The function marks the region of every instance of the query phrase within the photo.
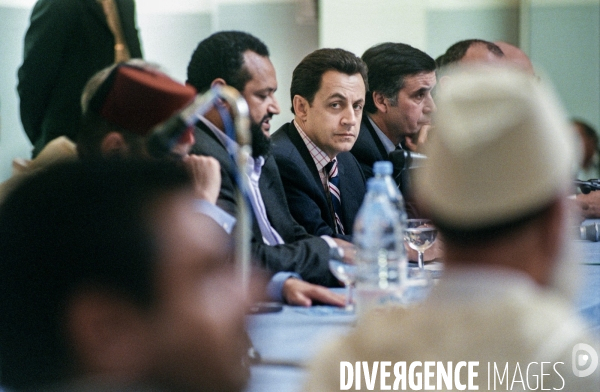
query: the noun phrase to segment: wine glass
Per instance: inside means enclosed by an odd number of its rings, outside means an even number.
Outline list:
[[[349,311],[353,311],[353,289],[357,276],[357,266],[344,260],[338,252],[333,252],[328,262],[330,270],[335,277],[345,285],[346,297],[345,306],[345,310]]]
[[[406,219],[406,227],[404,231],[404,238],[410,247],[418,252],[418,266],[420,269],[424,269],[424,251],[433,245],[437,236],[437,231],[436,227],[432,225],[431,221],[427,219]]]

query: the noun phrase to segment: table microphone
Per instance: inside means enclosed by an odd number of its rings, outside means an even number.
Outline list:
[[[578,179],[574,180],[574,184],[580,189],[583,194],[589,194],[591,191],[595,191],[600,189],[600,180],[598,179],[590,179],[586,181],[585,181]]]
[[[389,153],[389,159],[392,163],[394,167],[395,171],[402,171],[406,169],[412,169],[426,166],[427,160],[427,156],[419,153],[412,152],[408,150],[398,150],[393,151]]]
[[[594,223],[587,225],[582,225],[578,227],[578,233],[577,237],[578,239],[596,242],[600,241],[600,223]]]

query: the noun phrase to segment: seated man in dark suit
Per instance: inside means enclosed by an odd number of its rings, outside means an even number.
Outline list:
[[[267,47],[255,37],[243,32],[229,31],[216,33],[199,43],[188,65],[188,82],[202,94],[214,86],[228,85],[237,89],[248,103],[252,135],[252,153],[246,173],[251,189],[249,196],[253,218],[251,253],[256,262],[282,279],[284,297],[289,301],[288,287],[310,283],[326,286],[339,286],[338,282],[328,269],[328,261],[331,248],[346,242],[338,239],[324,238],[309,235],[291,216],[275,159],[270,155],[269,122],[272,116],[279,113],[279,106],[274,96],[277,85],[274,67],[270,61]],[[224,133],[225,125],[217,110],[213,109],[199,118],[195,135],[196,141],[191,153],[213,156],[220,162],[222,181],[217,205],[235,216],[237,207],[234,196],[236,187],[235,167],[227,148],[237,148],[237,144]],[[293,299],[294,303],[308,305],[314,300],[339,303],[339,298],[333,299],[330,291],[310,284],[300,297]],[[289,279],[293,275],[305,280]]]
[[[242,391],[250,372],[243,364],[249,343],[243,327],[248,303],[230,264],[222,262],[231,258],[230,239],[213,221],[194,212],[195,195],[189,176],[181,166],[172,163],[113,159],[108,161],[78,161],[53,167],[24,179],[5,201],[0,211],[0,365],[2,372],[0,388],[14,391]]]
[[[350,152],[358,135],[367,83],[367,70],[363,61],[350,52],[340,49],[320,49],[306,56],[294,70],[291,85],[292,112],[295,116],[293,121],[284,125],[272,135],[273,149],[292,215],[310,234],[331,236],[351,241],[354,219],[365,195],[365,180],[359,164]]]
[[[358,138],[351,152],[360,163],[366,178],[373,177],[372,168],[375,161],[389,160],[389,154],[397,149],[405,149],[406,137],[413,137],[430,126],[432,114],[436,108],[430,92],[436,85],[436,63],[429,55],[408,45],[400,43],[383,43],[370,48],[361,56],[368,68],[369,90],[366,95],[365,110]],[[412,217],[419,214],[412,203],[406,175],[397,169],[394,175],[407,204],[407,216]]]

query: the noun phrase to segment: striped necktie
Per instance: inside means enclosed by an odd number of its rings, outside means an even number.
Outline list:
[[[341,214],[341,200],[339,186],[339,179],[338,172],[337,161],[338,160],[334,159],[325,166],[325,168],[328,178],[328,187],[330,195],[330,199],[333,209],[333,214],[335,219],[336,229],[336,234],[345,234],[343,225],[340,218]]]

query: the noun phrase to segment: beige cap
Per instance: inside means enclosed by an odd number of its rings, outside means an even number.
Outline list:
[[[435,133],[429,140],[425,153],[429,157],[427,165],[414,180],[416,196],[433,217],[447,225],[462,229],[472,229],[506,223],[534,212],[565,191],[571,183],[577,157],[573,135],[565,114],[554,93],[537,79],[513,69],[492,67],[479,65],[457,70],[444,84],[436,97],[438,110],[434,118]]]

